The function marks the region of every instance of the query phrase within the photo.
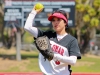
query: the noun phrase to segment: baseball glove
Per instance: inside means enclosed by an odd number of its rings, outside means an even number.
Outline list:
[[[54,54],[51,48],[50,42],[48,37],[46,36],[42,36],[37,38],[36,37],[35,44],[36,46],[39,51],[44,57],[44,58],[49,60],[49,61],[53,59]]]

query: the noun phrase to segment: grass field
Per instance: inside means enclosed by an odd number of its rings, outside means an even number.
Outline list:
[[[14,48],[9,49],[9,50],[2,48],[0,48],[0,72],[41,72],[38,65],[38,52],[36,50],[32,51],[25,51],[21,50],[21,59],[22,57],[21,61],[17,61],[16,58],[16,49]],[[82,56],[82,59],[77,61],[77,64],[73,66],[72,67],[73,72],[85,72],[96,73],[100,73],[100,57],[98,56],[91,55],[87,54],[88,55]]]
[[[90,55],[86,55],[81,57],[83,58],[80,60],[78,60],[77,64],[74,66],[72,66],[73,71],[76,72],[88,72],[93,73],[91,72],[95,73],[93,72],[97,73],[98,72],[99,74],[100,70],[100,57],[98,56]]]

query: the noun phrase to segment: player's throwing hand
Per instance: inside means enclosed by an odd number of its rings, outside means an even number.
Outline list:
[[[38,13],[40,13],[44,8],[43,4],[39,3],[38,3],[34,5],[33,10],[34,10]]]

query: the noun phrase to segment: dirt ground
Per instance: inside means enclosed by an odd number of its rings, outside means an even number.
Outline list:
[[[8,49],[4,48],[0,48],[0,70],[8,70],[6,69],[11,68],[15,66],[21,67],[20,68],[20,69],[24,70],[26,65],[24,65],[30,63],[29,62],[29,60],[26,60],[24,59],[20,61],[16,60],[16,57],[14,56],[7,57],[11,54],[16,54],[16,49],[14,48]],[[21,53],[27,53],[29,52],[25,51],[21,50]],[[6,55],[6,56],[5,57],[5,55]],[[24,64],[24,63],[25,63],[26,64]]]
[[[11,68],[15,66],[15,65],[19,67],[21,68],[19,69],[23,68],[21,69],[25,69],[25,65],[22,64],[24,63],[28,63],[28,61],[26,60],[21,60],[21,62],[15,60],[11,60],[7,59],[3,60],[4,59],[0,58],[0,70],[8,70],[6,69]]]

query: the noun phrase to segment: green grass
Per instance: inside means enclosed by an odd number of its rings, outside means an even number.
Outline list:
[[[27,66],[27,71],[30,72],[34,71],[35,72],[40,72],[40,70],[38,64],[38,60],[37,59],[31,60],[33,59],[30,59],[29,58],[30,62]]]
[[[16,56],[16,51],[14,50],[0,50],[0,72],[41,72],[38,64],[38,52],[37,50],[31,51],[25,51],[21,50],[21,59],[23,60],[19,61],[15,60],[16,59],[12,60],[9,58],[13,56],[17,57]],[[100,74],[100,57],[98,56],[94,56],[91,55],[87,56],[82,56],[82,59],[77,61],[77,62],[78,63],[70,68],[74,71],[72,72],[90,72],[97,73],[99,72]],[[6,59],[2,60],[3,57],[1,56],[6,56]],[[4,63],[6,64],[3,64]],[[1,65],[2,64],[4,65]]]
[[[25,33],[23,39],[24,42],[27,43],[33,43],[34,41],[33,37],[30,33],[26,32]]]
[[[17,60],[15,60],[15,59],[11,60],[9,58],[11,58],[13,56],[16,57],[15,53],[14,54],[8,54],[7,55],[5,53],[6,59],[5,60],[2,60],[4,62],[5,61],[5,64],[3,64],[4,66],[3,67],[7,69],[0,69],[0,72],[40,72],[39,66],[38,66],[38,52],[37,51],[32,51],[31,53],[30,51],[26,51],[26,52],[24,51],[24,52],[21,52],[21,61],[17,61]],[[0,57],[2,58],[2,54],[0,54]],[[8,59],[6,60],[6,59]],[[4,54],[4,53],[3,54]],[[3,55],[4,56],[4,55]],[[9,60],[8,60],[9,59]],[[1,60],[0,61],[1,61]],[[8,67],[7,67],[8,66]]]
[[[22,61],[24,60],[29,61],[27,62],[23,62],[19,64],[18,62],[18,64],[16,65],[15,63],[15,66],[9,68],[5,70],[0,70],[0,72],[41,72],[38,65],[38,52],[33,52],[35,51],[31,52],[26,52],[21,54],[22,58]],[[88,72],[99,73],[100,71],[100,58],[96,58],[92,57],[83,56],[82,59],[77,61],[77,64],[71,67],[73,71],[74,72]],[[14,53],[13,55],[15,55]],[[10,61],[12,61],[11,59]],[[19,61],[17,61],[15,61],[17,62]],[[19,62],[22,62],[20,61]]]
[[[96,58],[83,56],[81,60],[78,60],[78,64],[79,63],[77,67],[77,65],[73,66],[72,65],[73,72],[97,72],[95,73],[100,72],[100,58]]]

